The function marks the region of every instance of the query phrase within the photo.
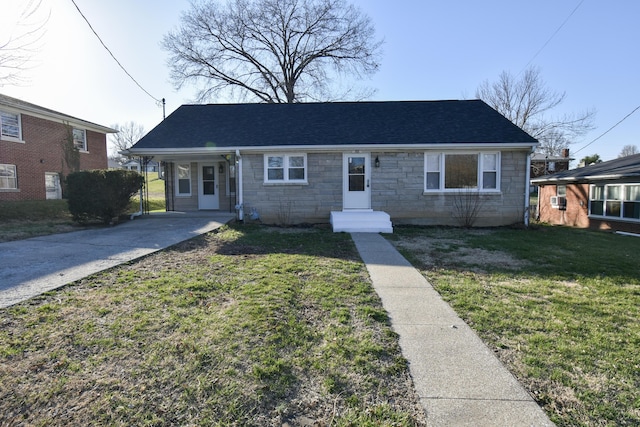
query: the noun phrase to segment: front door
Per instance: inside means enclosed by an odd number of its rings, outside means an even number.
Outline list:
[[[57,173],[45,173],[46,198],[47,199],[62,199],[62,193],[59,174]]]
[[[199,174],[198,206],[200,210],[212,210],[219,209],[218,183],[216,177],[216,175],[219,165],[218,163],[199,163]]]
[[[343,209],[371,209],[370,190],[370,153],[360,153],[356,154],[346,153],[343,156]]]

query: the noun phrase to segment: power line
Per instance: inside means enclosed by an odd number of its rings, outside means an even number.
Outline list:
[[[578,4],[569,15],[555,31],[547,40],[543,45],[534,55],[531,59],[521,71],[518,75],[520,75],[537,57],[546,47],[556,35],[564,26],[575,13],[585,0],[581,0]]]
[[[619,125],[638,110],[640,109],[640,105],[633,110],[623,118],[614,125],[607,130],[596,138],[587,144],[576,151],[573,153],[575,154],[581,151],[598,140],[604,136]]]
[[[152,95],[140,85],[118,60],[111,51],[106,45],[97,33],[89,21],[80,9],[74,0],[71,1],[94,34],[98,39],[102,45],[118,65],[133,82],[144,92],[158,103],[162,103],[163,102]]]

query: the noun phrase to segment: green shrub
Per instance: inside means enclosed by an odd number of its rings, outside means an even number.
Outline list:
[[[132,195],[136,193],[144,183],[144,177],[135,171],[119,170],[94,170],[76,172],[69,174],[66,179],[66,196],[68,200],[69,209],[74,221],[82,223],[97,219],[106,224],[126,212]]]

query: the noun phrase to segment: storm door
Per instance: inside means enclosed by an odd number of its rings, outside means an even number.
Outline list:
[[[370,190],[370,153],[358,153],[356,154],[348,153],[343,154],[343,209],[371,209]]]

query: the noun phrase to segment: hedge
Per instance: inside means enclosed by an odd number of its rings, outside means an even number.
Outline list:
[[[112,222],[114,218],[118,218],[127,211],[131,198],[144,184],[144,177],[135,171],[121,170],[92,170],[88,171],[73,172],[66,177],[66,189],[65,196],[68,200],[69,210],[75,222],[83,223],[95,220],[99,220],[106,224]]]

